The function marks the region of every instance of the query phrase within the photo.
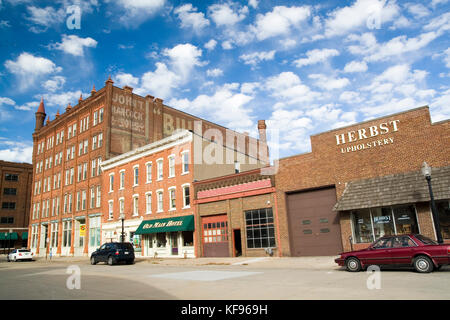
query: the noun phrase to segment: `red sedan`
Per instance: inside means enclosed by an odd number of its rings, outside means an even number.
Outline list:
[[[408,235],[386,236],[381,238],[376,241],[366,249],[355,251],[342,253],[335,261],[339,266],[345,266],[348,272],[357,272],[371,265],[399,265],[413,266],[417,272],[424,273],[432,272],[435,268],[438,269],[442,266],[450,264],[450,244],[439,244],[432,240],[419,234],[412,234]]]

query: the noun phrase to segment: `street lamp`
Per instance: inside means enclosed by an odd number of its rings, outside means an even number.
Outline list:
[[[124,241],[125,236],[124,229],[124,225],[125,215],[126,214],[122,213],[120,215],[121,222],[122,220],[122,225],[121,240],[122,244]]]
[[[443,240],[441,232],[438,214],[436,207],[432,190],[431,181],[431,167],[425,162],[424,161],[421,170],[423,175],[426,179],[428,184],[429,191],[431,203],[431,207],[433,219],[437,237],[437,240],[439,244],[443,243]]]

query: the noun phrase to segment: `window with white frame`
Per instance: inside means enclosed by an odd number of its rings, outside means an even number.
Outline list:
[[[169,167],[169,178],[175,177],[175,155],[171,155],[168,157]]]
[[[185,208],[189,208],[190,206],[190,185],[188,184],[186,184],[182,186],[183,192],[183,207]]]
[[[162,180],[163,178],[163,159],[158,159],[157,162],[157,180]]]
[[[176,188],[174,187],[172,187],[168,189],[169,193],[169,210],[175,210],[176,208]]]
[[[101,203],[101,186],[97,186],[97,198],[96,207],[100,207]]]
[[[87,193],[86,190],[83,190],[82,193],[82,204],[81,208],[82,210],[86,210],[87,197]]]
[[[59,223],[55,222],[51,224],[51,246],[52,248],[56,248],[58,245],[58,224]]]
[[[146,214],[151,214],[152,210],[152,193],[150,192],[148,192],[145,194],[146,198]]]
[[[139,166],[134,166],[133,169],[133,186],[137,186],[139,183]]]
[[[152,164],[153,163],[149,162],[147,163],[146,164],[146,183],[151,183],[152,181]]]
[[[139,213],[139,199],[138,195],[133,195],[133,215],[137,216]]]
[[[114,178],[114,174],[110,174],[109,177],[109,192],[113,192]]]
[[[111,220],[113,219],[113,200],[109,200],[108,203],[108,219]]]
[[[162,212],[163,210],[163,191],[161,190],[157,190],[157,212]]]
[[[119,198],[119,213],[121,216],[124,212],[124,198]]]
[[[119,173],[119,190],[124,189],[125,179],[125,170],[121,170]]]

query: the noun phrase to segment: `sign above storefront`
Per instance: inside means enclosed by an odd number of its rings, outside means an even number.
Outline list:
[[[377,125],[367,127],[356,130],[349,131],[338,135],[335,135],[336,139],[336,145],[341,146],[340,153],[346,153],[368,149],[374,148],[380,146],[386,145],[394,143],[394,137],[386,137],[385,135],[399,130],[398,124],[401,120],[391,120],[393,121],[384,122]],[[367,139],[371,139],[372,138],[378,138],[369,142],[362,142]],[[354,142],[361,142],[356,144],[347,145]]]
[[[143,221],[136,231],[136,234],[144,234],[164,232],[185,231],[194,231],[194,215],[184,216],[176,217],[172,218],[158,219]]]

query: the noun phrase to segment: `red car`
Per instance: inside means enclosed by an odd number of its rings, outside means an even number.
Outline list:
[[[409,266],[413,266],[417,272],[424,273],[428,273],[440,268],[441,266],[450,264],[450,244],[439,244],[432,240],[419,234],[411,234],[407,235],[389,236],[382,237],[365,249],[356,251],[342,253],[335,261],[340,266],[345,266],[348,272],[357,272],[371,265],[392,265],[399,266],[404,265]]]

